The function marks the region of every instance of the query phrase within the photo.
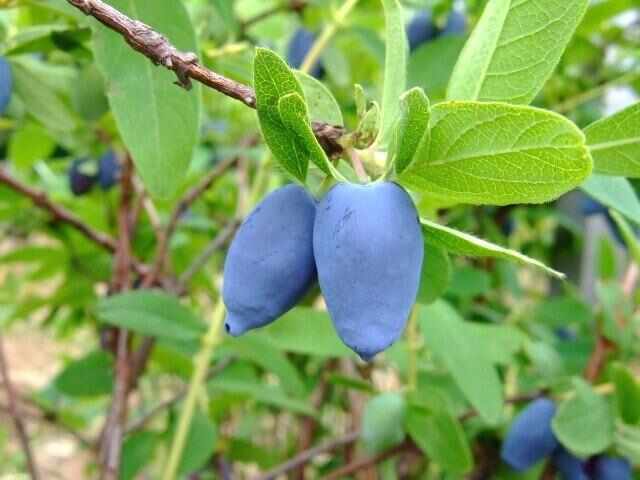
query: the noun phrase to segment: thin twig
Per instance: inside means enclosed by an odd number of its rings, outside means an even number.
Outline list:
[[[149,58],[153,63],[173,71],[177,78],[177,84],[186,89],[192,88],[191,80],[197,81],[229,97],[237,100],[251,108],[256,108],[256,101],[255,92],[250,87],[218,74],[200,64],[196,55],[190,52],[181,52],[162,35],[140,21],[130,18],[101,0],[67,0],[68,3],[94,18],[107,27],[120,34],[132,48]],[[325,123],[313,122],[312,127],[322,147],[331,155],[339,154],[343,150],[338,141],[344,133],[344,128],[337,126],[329,125]]]
[[[278,466],[262,475],[256,480],[275,480],[275,478],[302,467],[319,455],[334,451],[347,445],[356,442],[360,436],[360,431],[355,431],[349,433],[344,436],[337,438],[302,452],[297,455],[286,462]]]
[[[145,279],[142,286],[146,288],[153,284],[155,280],[161,276],[168,260],[170,242],[172,237],[176,230],[181,217],[198,198],[213,185],[214,182],[218,179],[232,166],[237,163],[238,157],[234,156],[220,163],[213,169],[194,187],[179,201],[170,218],[165,229],[161,232],[155,258],[155,262],[150,274]]]
[[[195,275],[205,266],[212,255],[226,244],[233,236],[239,225],[238,221],[234,219],[227,224],[183,273],[179,278],[178,285],[176,289],[178,294],[183,294]]]
[[[415,445],[410,441],[406,441],[398,445],[388,449],[378,454],[360,459],[355,461],[335,470],[326,476],[322,477],[322,480],[337,480],[352,474],[360,470],[368,468],[378,464],[405,451],[415,449]]]
[[[4,349],[2,334],[0,332],[0,377],[7,393],[7,400],[9,413],[13,420],[20,444],[25,455],[29,472],[32,480],[38,480],[40,478],[24,422],[18,410],[16,393],[10,378],[8,366]]]
[[[131,423],[126,429],[126,436],[142,429],[154,418],[158,415],[169,409],[182,400],[186,396],[188,389],[184,386],[178,393],[166,400],[160,403],[147,412],[145,415]],[[228,366],[232,361],[231,357],[218,362],[208,373],[206,381],[208,381]]]
[[[127,330],[122,328],[118,330],[118,336],[114,392],[111,406],[103,432],[101,451],[101,457],[102,465],[101,478],[105,480],[118,480],[119,474],[124,428],[127,412],[127,402],[131,375],[130,371],[128,350],[129,336]],[[132,259],[131,254],[130,223],[133,195],[133,164],[131,158],[127,156],[123,165],[123,172],[121,178],[121,197],[118,215],[119,233],[112,284],[112,292],[122,292],[130,289],[131,283],[129,272]]]
[[[106,234],[95,230],[81,220],[79,217],[50,200],[46,193],[32,188],[24,184],[11,176],[5,167],[0,167],[0,183],[4,184],[16,192],[28,197],[35,205],[51,214],[55,220],[70,225],[81,233],[88,239],[112,253],[116,251],[116,242],[113,238]]]

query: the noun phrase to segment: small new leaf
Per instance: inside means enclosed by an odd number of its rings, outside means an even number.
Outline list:
[[[297,137],[293,135],[283,123],[280,115],[279,104],[281,98],[289,94],[296,93],[304,99],[303,91],[294,74],[280,57],[267,49],[259,48],[256,53],[254,64],[254,86],[256,93],[256,107],[262,133],[266,142],[276,159],[287,172],[298,180],[305,182],[308,166],[308,158],[300,152]]]
[[[395,153],[394,159],[396,171],[399,174],[409,166],[422,142],[428,144],[430,107],[428,98],[421,88],[414,88],[404,94],[401,100],[402,109],[400,119],[396,127],[396,133],[394,141]]]

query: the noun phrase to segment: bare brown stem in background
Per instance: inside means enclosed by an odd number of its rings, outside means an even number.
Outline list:
[[[147,57],[155,64],[173,71],[178,79],[176,83],[186,89],[191,88],[191,80],[197,81],[229,97],[237,100],[251,108],[256,108],[256,101],[255,92],[250,87],[218,74],[200,64],[196,55],[190,52],[181,52],[171,44],[169,40],[144,23],[130,18],[101,0],[67,0],[68,3],[94,18],[107,27],[120,34],[131,47]],[[341,152],[342,148],[338,141],[345,131],[342,127],[315,122],[311,125],[320,143],[329,155],[335,155]]]
[[[8,410],[11,417],[14,423],[20,445],[26,458],[28,469],[32,480],[39,480],[40,478],[31,447],[26,428],[17,406],[17,397],[10,378],[8,366],[4,349],[2,334],[0,332],[0,378],[7,394]]]
[[[406,441],[405,442],[384,451],[378,454],[360,459],[355,461],[335,470],[328,475],[322,478],[322,480],[337,480],[362,470],[368,469],[389,459],[405,451],[412,450],[416,448],[412,441]]]
[[[127,403],[131,375],[129,363],[129,336],[127,330],[120,328],[118,332],[114,392],[111,407],[104,427],[101,445],[101,460],[102,464],[101,479],[106,480],[117,480],[119,476],[124,429],[127,413]],[[131,158],[127,156],[124,162],[121,178],[121,198],[118,213],[118,220],[119,234],[111,289],[113,293],[127,291],[131,288],[130,269],[132,261],[131,250],[130,223],[134,189],[133,184],[133,165]]]
[[[51,214],[54,220],[70,225],[81,233],[88,239],[110,252],[115,252],[116,248],[116,241],[108,235],[97,231],[93,229],[74,214],[66,209],[50,200],[46,193],[32,188],[14,178],[10,175],[5,167],[0,167],[0,182],[16,192],[31,199],[35,205]]]
[[[327,442],[302,452],[286,462],[260,476],[257,480],[274,480],[280,476],[302,467],[319,455],[337,450],[347,445],[356,442],[360,436],[360,431],[355,431],[344,436]]]

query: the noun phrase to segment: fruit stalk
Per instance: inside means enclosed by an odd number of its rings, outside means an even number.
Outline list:
[[[196,362],[185,401],[174,437],[166,466],[164,470],[163,480],[171,480],[175,479],[195,410],[197,400],[206,377],[210,361],[214,351],[221,339],[221,329],[225,312],[225,308],[220,295],[214,309],[212,322],[202,341],[202,347],[196,358]]]
[[[300,68],[301,72],[309,73],[318,60],[322,52],[330,41],[351,11],[356,5],[359,0],[347,0],[339,10],[335,13],[334,21],[327,25],[320,36],[316,41],[309,52]]]

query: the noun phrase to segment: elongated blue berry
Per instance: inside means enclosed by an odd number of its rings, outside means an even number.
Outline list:
[[[263,326],[273,321],[293,307],[308,290],[316,278],[316,272],[313,253],[313,228],[316,210],[315,200],[301,187],[296,185],[288,185],[269,194],[246,219],[239,229],[229,249],[224,268],[223,299],[228,312],[225,324],[226,331],[235,337],[249,330]]]
[[[559,475],[561,480],[589,480],[589,477],[586,472],[586,462],[575,456],[564,448],[565,447],[560,446],[553,452],[552,461]]]
[[[626,459],[618,457],[603,456],[599,457],[595,460],[592,477],[593,480],[631,480],[633,476],[631,465]]]
[[[402,333],[418,291],[424,251],[424,245],[417,213],[411,198],[401,187],[394,183],[384,182],[364,186],[342,183],[333,187],[319,203],[314,230],[314,249],[320,286],[334,325],[341,339],[363,359],[368,360],[392,344]]]
[[[13,88],[13,80],[12,76],[11,67],[8,61],[4,57],[0,57],[0,115],[5,113],[9,103],[11,96]]]
[[[501,456],[504,461],[514,469],[518,471],[526,470],[547,457],[559,446],[551,427],[551,423],[556,411],[554,402],[546,398],[541,398],[532,402],[523,410],[519,414],[513,422],[502,445]]]

